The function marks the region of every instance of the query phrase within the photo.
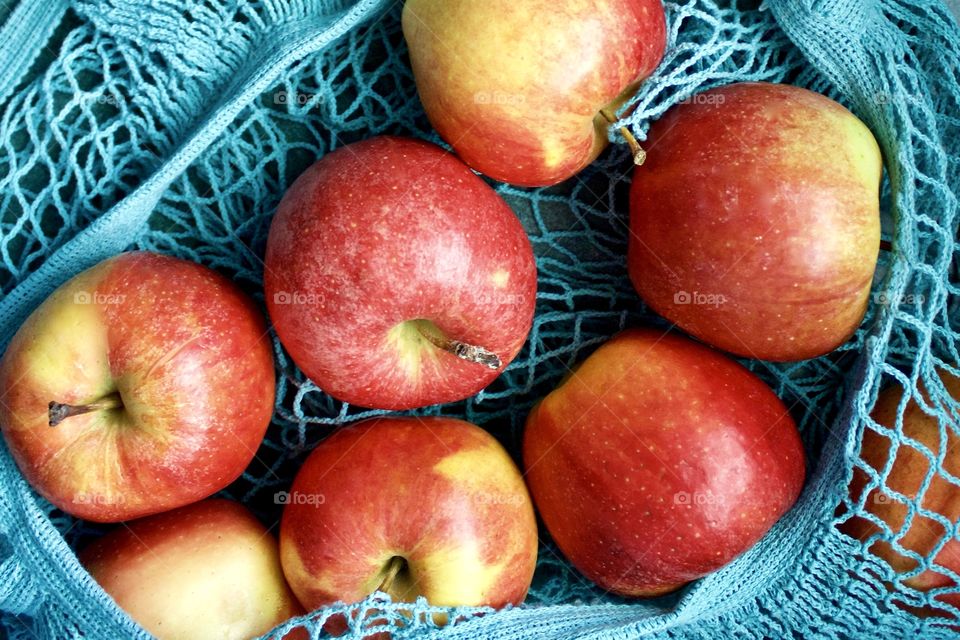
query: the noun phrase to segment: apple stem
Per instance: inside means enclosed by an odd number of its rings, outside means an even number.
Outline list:
[[[626,126],[619,127],[619,133],[623,136],[630,148],[633,157],[634,165],[641,166],[645,161],[647,153],[640,145],[634,136]],[[599,112],[611,125],[617,122],[617,118],[607,110],[604,109]]]
[[[400,556],[392,556],[389,561],[383,578],[377,590],[384,593],[388,593],[398,575],[406,567],[406,562],[404,558]]]
[[[466,361],[482,365],[495,370],[502,366],[502,361],[498,355],[484,348],[459,341],[449,339],[421,329],[420,334],[436,347],[444,350]]]
[[[58,425],[64,420],[71,417],[97,411],[109,410],[122,408],[123,404],[119,394],[114,393],[95,402],[83,405],[72,405],[51,401],[48,406],[49,426],[54,427]]]

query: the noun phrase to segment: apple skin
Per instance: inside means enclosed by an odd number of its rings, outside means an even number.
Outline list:
[[[654,596],[666,593],[722,567],[759,540],[794,503],[801,490],[806,468],[799,434],[785,406],[760,379],[722,354],[682,337],[646,329],[632,329],[618,334],[589,357],[557,388],[534,408],[527,420],[523,454],[528,485],[544,523],[561,551],[584,575],[603,588],[624,596]]]
[[[960,488],[946,478],[944,471],[955,477],[960,476],[960,439],[952,428],[946,428],[946,450],[941,447],[941,431],[936,417],[925,413],[914,399],[909,399],[903,412],[902,425],[903,436],[920,443],[936,456],[943,455],[942,469],[931,472],[929,459],[911,444],[903,443],[897,448],[891,469],[884,483],[886,487],[907,497],[928,512],[938,513],[951,522],[960,521]],[[890,532],[905,532],[897,538],[899,546],[925,557],[930,557],[934,549],[947,534],[943,526],[931,517],[917,512],[911,525],[904,531],[909,507],[879,486],[870,490],[864,504],[867,511],[888,525]],[[890,460],[892,439],[868,427],[863,432],[860,456],[865,463],[881,474]],[[879,394],[871,415],[876,423],[895,430],[899,406],[903,400],[903,389],[896,385],[886,389]],[[883,540],[878,540],[868,547],[872,553],[884,560],[899,574],[916,570],[918,563]],[[922,592],[956,584],[951,578],[931,568],[901,582]],[[883,530],[870,520],[855,516],[841,525],[840,529],[852,537],[865,541]],[[960,574],[960,542],[951,538],[933,558],[933,563]],[[868,485],[868,475],[856,466],[850,487],[851,500],[856,504],[860,501]],[[960,379],[941,371],[940,376],[949,396],[960,401]],[[960,609],[960,593],[936,595],[937,599]],[[910,608],[920,615],[934,614],[934,607]],[[920,489],[927,475],[932,473],[930,484],[919,501]],[[928,404],[931,398],[922,390]]]
[[[311,452],[294,481],[281,523],[280,550],[285,575],[301,603],[310,610],[337,601],[356,603],[380,588],[396,601],[412,601],[422,594],[435,606],[469,605],[498,607],[522,602],[529,588],[536,563],[538,538],[534,511],[520,472],[502,446],[484,430],[464,421],[439,417],[370,419],[336,432]],[[406,566],[388,586],[382,584],[393,557],[403,558]]]
[[[397,410],[455,401],[471,396],[492,382],[520,350],[531,327],[536,299],[536,267],[530,243],[519,221],[501,197],[457,158],[433,144],[406,138],[377,137],[339,149],[317,162],[295,181],[283,198],[271,226],[266,254],[265,285],[269,313],[282,343],[302,371],[324,391],[340,400],[366,407]],[[482,347],[498,355],[503,365],[495,370],[454,356],[423,337],[417,325],[430,333]]]
[[[27,480],[39,493],[62,510],[89,521],[116,522],[161,512],[200,500],[225,487],[242,473],[260,444],[273,412],[275,380],[271,348],[262,314],[233,283],[203,265],[146,252],[131,252],[106,260],[66,282],[35,310],[14,336],[0,364],[0,424],[9,449]],[[110,396],[119,393],[123,407],[70,416],[55,427],[49,426],[48,405],[51,401],[81,406]]]
[[[673,107],[649,130],[647,162],[635,171],[630,198],[629,272],[636,290],[655,311],[698,338],[728,352],[759,359],[789,361],[813,358],[835,349],[854,333],[865,313],[880,242],[879,189],[882,167],[881,153],[869,129],[841,105],[819,94],[793,86],[763,83],[737,83],[700,94],[689,103]]]
[[[210,499],[129,523],[97,540],[80,553],[81,562],[99,584],[135,621],[161,640],[190,639],[243,640],[261,635],[282,622],[303,612],[284,579],[275,538],[241,504],[221,499]]]
[[[607,145],[608,120],[601,115],[601,109],[613,114],[635,93],[641,81],[651,74],[664,55],[666,27],[661,0],[527,0],[521,4],[508,0],[407,0],[401,20],[421,101],[433,126],[471,167],[497,180],[525,186],[547,186],[570,178],[592,162]]]

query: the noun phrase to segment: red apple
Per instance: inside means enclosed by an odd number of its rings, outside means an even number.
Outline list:
[[[592,162],[608,143],[607,129],[614,116],[661,61],[665,47],[665,18],[661,0],[528,0],[518,3],[508,0],[407,0],[401,20],[420,97],[431,123],[467,164],[495,179],[520,185],[535,186],[551,185],[571,177]]]
[[[433,417],[371,419],[340,430],[321,443],[308,458],[293,482],[281,522],[280,545],[284,573],[301,603],[311,609],[337,601],[353,603],[380,589],[397,601],[412,601],[421,595],[437,606],[484,605],[499,607],[522,602],[529,588],[536,562],[538,537],[534,512],[522,477],[508,454],[494,438],[480,428],[460,420]]]
[[[797,499],[804,479],[804,455],[797,430],[785,406],[761,380],[735,362],[706,347],[679,336],[648,330],[627,330],[604,344],[534,408],[527,421],[523,454],[530,491],[549,532],[562,552],[580,571],[603,588],[625,596],[653,596],[671,591],[728,563],[760,539]]]
[[[382,409],[404,409],[464,399],[488,385],[518,353],[531,326],[536,297],[536,269],[531,246],[520,223],[503,200],[456,157],[431,144],[410,139],[379,136],[330,153],[300,176],[283,198],[271,227],[266,254],[265,286],[269,312],[281,341],[302,371],[330,395],[353,404]]]
[[[960,518],[960,488],[948,477],[960,477],[960,440],[952,428],[939,426],[937,417],[926,412],[912,398],[904,399],[903,389],[899,384],[880,392],[871,415],[877,424],[902,434],[900,445],[895,447],[890,437],[868,426],[864,430],[860,454],[863,461],[881,475],[883,486],[870,488],[868,496],[863,494],[871,483],[863,468],[855,467],[850,489],[851,501],[855,504],[862,502],[866,511],[886,525],[882,528],[866,517],[856,516],[844,522],[840,529],[850,536],[865,541],[877,536],[868,549],[902,574],[917,570],[919,562],[905,553],[911,552],[931,560],[938,566],[960,574],[960,542],[951,537],[935,555],[933,550],[950,534],[933,514],[955,524]],[[952,578],[932,567],[903,580],[903,584],[920,591],[957,585]],[[943,372],[940,377],[948,394],[960,402],[960,379]],[[936,595],[937,600],[960,608],[960,593]],[[910,508],[901,496],[920,509],[907,524]],[[893,533],[895,545],[878,536]],[[916,611],[924,616],[933,613],[932,606]],[[942,463],[936,468],[931,468],[931,461],[942,458]],[[931,398],[924,389],[925,405],[931,406]],[[901,428],[896,427],[903,404]],[[931,458],[912,442],[926,448]],[[922,487],[929,475],[929,484],[922,493]]]
[[[100,585],[134,620],[159,639],[222,640],[243,640],[260,635],[289,618],[303,613],[284,579],[275,538],[241,504],[219,499],[211,499],[127,524],[97,540],[80,554],[81,562]]]
[[[0,423],[7,443],[23,474],[39,493],[63,510],[85,519],[104,522],[125,520],[169,510],[209,496],[236,479],[253,457],[270,421],[274,399],[274,369],[264,320],[252,302],[226,278],[198,264],[150,253],[134,252],[111,258],[69,280],[38,307],[14,336],[0,364]]]
[[[706,92],[668,111],[650,130],[647,162],[636,170],[631,193],[629,272],[637,291],[652,308],[693,335],[721,349],[749,357],[781,361],[806,359],[827,353],[846,341],[858,327],[865,313],[880,242],[879,191],[882,161],[877,143],[865,125],[836,102],[805,89],[779,84],[739,83]]]

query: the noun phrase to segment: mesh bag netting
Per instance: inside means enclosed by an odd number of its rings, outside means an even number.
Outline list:
[[[959,484],[944,468],[944,456],[903,437],[902,421],[882,426],[869,417],[879,389],[896,384],[938,420],[942,439],[960,428],[960,407],[946,395],[937,371],[960,373],[957,219],[960,159],[960,30],[943,5],[902,0],[780,0],[763,4],[707,0],[670,0],[667,7],[669,47],[661,67],[632,101],[622,122],[642,141],[648,125],[670,107],[707,88],[742,80],[789,82],[827,94],[845,104],[870,126],[883,148],[887,171],[882,197],[889,250],[882,251],[868,315],[857,334],[838,351],[814,360],[785,364],[745,361],[789,405],[802,433],[811,469],[801,500],[760,543],[729,566],[670,596],[650,601],[623,601],[591,585],[564,561],[544,531],[534,583],[525,605],[494,614],[487,609],[449,609],[451,624],[436,627],[429,603],[397,605],[378,593],[358,605],[330,607],[294,621],[320,636],[325,619],[336,613],[350,614],[349,638],[387,629],[396,637],[497,638],[760,638],[953,637],[957,629],[944,617],[918,617],[906,611],[958,587],[920,592],[836,525],[855,516],[869,517],[862,499],[851,500],[846,487],[858,467],[871,487],[884,487],[889,475],[858,460],[863,429],[881,432],[897,447],[914,447],[933,462],[929,470]],[[7,20],[0,36],[0,345],[5,345],[29,312],[65,279],[117,252],[136,247],[192,259],[230,276],[262,304],[262,259],[270,218],[284,191],[304,168],[335,147],[381,133],[407,134],[438,141],[420,108],[399,25],[400,1],[277,0],[23,0]],[[493,432],[517,458],[523,422],[531,406],[597,345],[624,326],[664,323],[646,309],[630,285],[625,265],[630,157],[624,145],[613,145],[593,167],[560,186],[541,190],[495,185],[521,219],[534,245],[539,273],[537,315],[527,345],[506,373],[476,398],[419,412],[463,417]],[[104,530],[61,513],[31,491],[3,446],[0,452],[0,632],[14,639],[147,637],[80,568],[73,551]],[[286,489],[308,452],[336,426],[375,414],[330,399],[299,372],[274,337],[279,380],[275,418],[253,463],[223,494],[244,502],[267,524],[279,521],[275,492]],[[880,520],[878,536],[896,546],[909,526],[893,531]],[[912,518],[938,516],[902,494]],[[938,548],[919,556],[913,575],[932,566]],[[940,516],[946,539],[957,535],[956,524]]]

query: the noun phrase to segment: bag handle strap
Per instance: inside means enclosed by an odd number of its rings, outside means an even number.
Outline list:
[[[3,72],[0,76],[0,104],[4,103],[23,80],[32,65],[49,42],[56,28],[60,23],[69,6],[69,0],[20,0],[0,28],[0,68]]]

